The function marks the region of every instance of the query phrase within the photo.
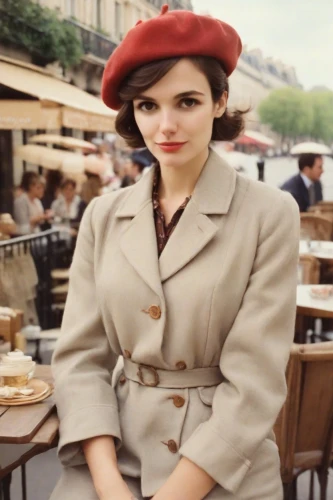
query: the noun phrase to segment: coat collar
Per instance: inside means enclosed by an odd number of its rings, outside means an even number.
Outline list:
[[[161,297],[163,296],[162,283],[176,273],[191,261],[208,243],[216,234],[218,227],[208,216],[213,214],[222,215],[227,214],[234,194],[237,175],[235,171],[230,167],[214,152],[210,151],[209,157],[198,180],[191,199],[170,238],[159,259],[158,255],[152,203],[152,189],[154,174],[153,168],[131,190],[116,212],[116,218],[132,218],[131,222],[122,235],[120,245],[124,255],[144,281]]]
[[[214,151],[210,150],[210,154],[198,180],[192,198],[196,204],[200,213],[207,215],[214,214],[227,214],[231,203],[235,188],[237,174],[232,168],[217,155]],[[130,192],[118,209],[116,213],[116,217],[135,217],[145,205],[147,203],[151,202],[154,173],[153,167],[140,181],[131,188]]]

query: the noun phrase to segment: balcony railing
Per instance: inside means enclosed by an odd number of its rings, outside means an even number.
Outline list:
[[[82,47],[85,54],[92,54],[97,57],[106,61],[117,46],[110,38],[90,29],[87,27],[73,20],[69,19],[65,21],[74,26],[77,32],[77,35],[81,41]]]

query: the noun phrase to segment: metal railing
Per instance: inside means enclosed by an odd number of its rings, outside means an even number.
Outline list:
[[[52,306],[52,292],[51,294],[52,285],[51,270],[55,267],[58,248],[59,248],[59,231],[52,229],[40,233],[17,237],[4,241],[0,241],[0,259],[11,258],[29,253],[32,257],[36,268],[38,279],[36,294],[36,307],[40,326],[44,329],[48,329],[54,327],[54,322]]]
[[[83,50],[85,54],[92,54],[100,59],[107,60],[112,52],[114,51],[117,46],[117,44],[107,37],[71,19],[66,19],[66,22],[70,24],[75,27],[78,36],[81,42]]]

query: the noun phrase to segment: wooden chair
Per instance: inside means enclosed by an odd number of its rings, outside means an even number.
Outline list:
[[[281,474],[284,487],[284,500],[297,499],[296,482],[300,474],[306,471],[317,471],[320,485],[320,500],[327,500],[327,493],[328,471],[332,461],[333,433],[333,341],[315,344],[293,345],[287,371],[288,397],[275,425],[275,431],[281,459]],[[313,479],[310,485],[310,500],[313,500]]]
[[[299,273],[298,279],[298,283],[307,285],[310,284],[319,284],[320,280],[320,264],[317,258],[311,255],[305,254],[299,257],[298,273]],[[299,344],[307,343],[307,330],[313,330],[314,319],[301,315],[297,314],[296,318],[295,329],[295,336],[294,341]]]
[[[299,268],[300,274],[299,278],[300,284],[319,284],[320,280],[320,264],[317,258],[311,255],[306,254],[300,255],[299,262]]]
[[[315,213],[321,215],[329,216],[333,217],[333,205],[312,205],[314,206],[309,207],[308,212],[313,213]]]
[[[300,213],[301,227],[301,231],[306,232],[312,240],[331,241],[332,237],[332,233],[333,225],[332,220],[322,215],[319,215],[315,213]]]

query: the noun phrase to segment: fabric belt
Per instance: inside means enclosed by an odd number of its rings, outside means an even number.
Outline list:
[[[124,373],[127,378],[142,385],[150,387],[158,387],[172,389],[190,388],[215,386],[223,382],[224,378],[218,366],[202,368],[198,368],[189,370],[169,370],[157,369],[154,367],[148,365],[138,364],[128,359],[124,359]]]

